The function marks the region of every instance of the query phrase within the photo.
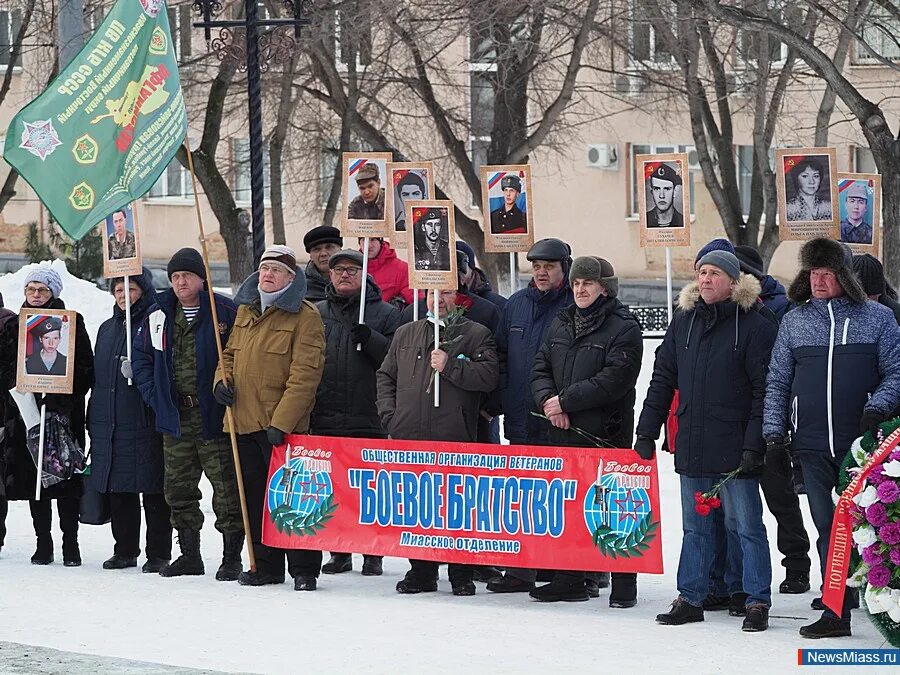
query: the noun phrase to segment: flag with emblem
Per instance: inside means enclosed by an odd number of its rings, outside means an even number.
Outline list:
[[[168,165],[186,136],[187,121],[174,48],[164,0],[118,0],[84,48],[41,94],[17,113],[7,129],[3,157],[30,185],[64,231],[73,239],[80,239],[109,214],[146,194]]]

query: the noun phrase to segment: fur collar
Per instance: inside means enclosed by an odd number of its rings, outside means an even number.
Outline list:
[[[748,311],[757,303],[761,290],[760,282],[750,274],[741,273],[732,291],[731,298],[742,310]],[[696,304],[700,297],[699,283],[695,281],[684,286],[679,293],[678,302],[678,307],[684,311],[689,311],[695,308]]]

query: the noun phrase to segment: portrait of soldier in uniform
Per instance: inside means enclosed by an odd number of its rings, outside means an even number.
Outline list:
[[[414,218],[413,232],[414,244],[414,262],[416,270],[428,270],[451,271],[448,216],[446,209],[442,208],[431,207],[421,211],[421,215]],[[418,211],[414,208],[414,214]]]
[[[385,200],[385,190],[381,186],[381,178],[378,165],[368,161],[359,170],[354,178],[359,193],[351,201],[348,208],[348,218],[354,220],[368,220],[379,221],[384,220]]]
[[[490,218],[491,234],[527,234],[527,220],[526,213],[519,207],[519,201],[523,191],[521,178],[514,174],[507,174],[501,179],[502,203],[500,207],[491,211]]]
[[[398,181],[395,187],[395,231],[402,232],[406,230],[405,202],[412,200],[423,200],[428,198],[428,193],[424,179],[420,174],[414,171],[409,171]]]
[[[67,357],[58,351],[62,340],[62,320],[54,315],[43,319],[36,325],[30,329],[30,334],[35,338],[31,354],[25,359],[25,372],[30,375],[43,375],[66,376]]]
[[[682,178],[674,168],[668,163],[660,163],[649,175],[646,180],[646,188],[648,192],[648,206],[652,203],[654,207],[647,212],[646,223],[646,228],[684,228],[683,214],[675,207],[681,205],[681,199],[676,200],[676,188],[683,185]]]
[[[128,217],[125,210],[120,209],[116,211],[107,218],[107,231],[109,232],[111,223],[112,230],[107,239],[108,257],[109,260],[118,260],[135,257],[137,255],[136,248],[136,241],[134,232],[128,229]]]
[[[846,189],[840,192],[842,218],[840,224],[840,241],[848,243],[873,245],[873,227],[869,213],[871,199],[871,195],[865,181],[855,179]]]

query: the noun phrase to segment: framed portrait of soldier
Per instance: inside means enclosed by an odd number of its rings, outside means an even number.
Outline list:
[[[849,245],[854,254],[868,253],[880,258],[881,178],[878,174],[837,173],[836,177],[840,221],[839,240]]]
[[[484,221],[485,247],[486,252],[508,252],[527,251],[534,243],[532,184],[530,165],[507,165],[505,166],[483,166],[480,170]]]
[[[407,231],[411,233],[409,279],[410,287],[422,289],[444,289],[457,288],[459,284],[457,273],[457,261],[455,245],[455,222],[453,204],[450,200],[429,200],[413,201],[406,201],[406,219],[409,226]]]
[[[779,216],[779,235],[781,240],[806,240],[818,237],[838,238],[840,221],[836,180],[836,150],[832,148],[780,148],[775,150],[775,163]]]
[[[391,233],[386,208],[386,195],[387,165],[392,158],[391,153],[348,153],[343,153],[342,166],[342,193],[344,197],[342,204],[341,231],[343,237],[388,237]]]
[[[19,329],[16,388],[21,392],[72,394],[73,387],[75,336],[75,325],[76,315],[74,311],[37,308],[21,308],[19,316]]]
[[[103,256],[103,274],[105,278],[121,277],[126,275],[133,276],[139,276],[142,271],[142,266],[137,208],[137,201],[129,205],[115,211],[106,217],[99,226],[103,240],[102,250]]]
[[[669,153],[653,155],[635,155],[636,182],[638,197],[641,247],[674,247],[690,245],[690,187],[688,167],[688,157],[686,153]]]
[[[406,248],[408,244],[408,232],[405,203],[409,201],[434,200],[434,171],[432,162],[387,163],[388,184],[391,188],[386,191],[385,208],[390,223],[391,235],[391,240],[395,248]]]

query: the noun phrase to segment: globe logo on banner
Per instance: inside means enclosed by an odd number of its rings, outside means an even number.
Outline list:
[[[266,497],[269,516],[278,531],[289,536],[309,536],[324,528],[338,507],[333,498],[333,484],[330,476],[331,464],[329,460],[316,458],[304,448],[287,445],[285,465],[274,471],[270,479]]]
[[[613,472],[604,474],[601,466],[596,482],[590,485],[586,492],[583,506],[586,527],[601,554],[612,558],[641,556],[655,537],[659,526],[658,520],[654,523],[649,492],[649,476]]]

